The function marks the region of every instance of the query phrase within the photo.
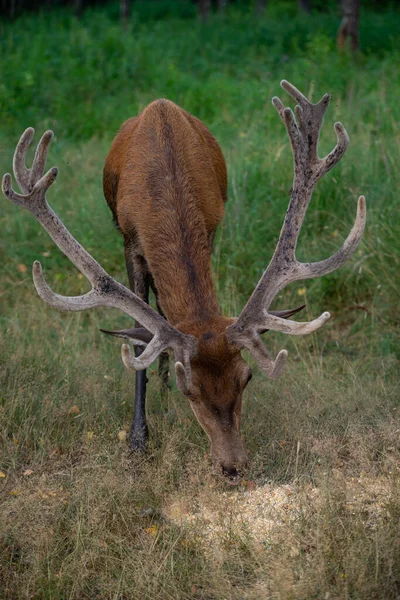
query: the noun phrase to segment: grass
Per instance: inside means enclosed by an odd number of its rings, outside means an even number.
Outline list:
[[[29,272],[33,259],[40,258],[50,283],[62,293],[78,294],[88,287],[31,216],[3,200],[1,213],[0,368],[0,469],[6,476],[0,480],[0,598],[221,599],[395,599],[400,594],[399,501],[399,330],[398,293],[400,221],[397,210],[399,129],[399,12],[363,12],[361,23],[362,53],[355,59],[337,54],[334,44],[337,15],[319,13],[303,19],[296,15],[288,3],[273,3],[262,20],[238,5],[201,27],[188,4],[136,3],[130,31],[122,36],[113,5],[87,11],[80,22],[65,10],[23,16],[12,24],[0,23],[0,95],[0,172],[10,171],[14,146],[25,126],[34,125],[38,135],[49,126],[56,134],[48,164],[60,167],[60,175],[48,199],[78,240],[120,281],[125,282],[121,239],[113,227],[101,190],[101,170],[112,139],[122,121],[141,110],[153,98],[167,96],[204,120],[221,143],[229,169],[229,200],[224,224],[217,237],[213,261],[218,292],[225,314],[237,314],[271,256],[285,212],[292,175],[291,157],[284,128],[269,101],[277,93],[287,103],[278,81],[284,77],[317,100],[326,91],[333,93],[321,140],[322,153],[334,145],[333,121],[344,122],[352,142],[342,162],[317,187],[300,237],[299,258],[317,260],[336,250],[351,226],[359,193],[367,195],[368,225],[363,242],[350,263],[331,276],[291,286],[276,303],[283,307],[306,299],[309,318],[329,309],[334,318],[322,331],[302,339],[288,339],[274,333],[265,339],[272,350],[288,347],[290,364],[279,381],[269,381],[258,371],[246,394],[243,429],[252,462],[248,479],[258,487],[292,485],[304,515],[286,524],[269,544],[260,549],[248,535],[226,538],[218,555],[211,553],[188,529],[165,518],[165,510],[177,497],[195,502],[201,496],[219,501],[224,488],[213,476],[207,459],[208,443],[186,404],[175,389],[163,400],[154,367],[151,371],[149,394],[150,451],[145,458],[131,457],[122,438],[131,421],[134,377],[123,369],[117,342],[99,336],[98,327],[125,327],[128,321],[117,312],[100,309],[86,314],[60,314],[43,305],[36,295]],[[348,482],[363,476],[385,483],[387,491],[377,518],[368,519],[366,508],[347,510]],[[318,504],[305,494],[310,484],[321,491]],[[252,494],[243,487],[231,493],[240,499]]]

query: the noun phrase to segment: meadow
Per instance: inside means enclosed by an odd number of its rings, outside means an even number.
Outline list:
[[[121,123],[156,98],[168,97],[204,121],[220,143],[228,164],[229,195],[224,222],[216,238],[213,260],[216,287],[225,314],[237,315],[272,255],[287,206],[292,178],[292,159],[285,129],[270,101],[274,94],[293,107],[279,83],[285,77],[316,102],[326,92],[333,94],[321,136],[320,155],[330,151],[335,142],[333,123],[341,120],[350,134],[350,147],[340,163],[317,185],[300,237],[298,256],[304,260],[320,260],[339,248],[353,222],[358,195],[366,195],[369,220],[363,240],[354,257],[338,271],[321,279],[293,284],[276,300],[277,309],[306,303],[305,319],[329,309],[333,318],[317,334],[297,339],[270,332],[263,337],[273,353],[288,348],[288,364],[280,379],[271,381],[256,369],[245,395],[243,429],[250,455],[250,470],[240,488],[230,491],[214,476],[207,456],[209,443],[174,384],[167,396],[161,394],[156,365],[150,370],[148,401],[150,448],[145,456],[131,456],[125,440],[133,413],[134,375],[123,368],[118,341],[103,337],[97,329],[129,327],[127,318],[116,311],[103,309],[76,314],[53,311],[37,297],[30,272],[33,261],[39,257],[50,285],[62,294],[76,295],[90,288],[31,215],[1,197],[0,381],[0,599],[251,600],[394,600],[400,596],[400,479],[399,271],[400,263],[399,172],[400,118],[400,11],[361,11],[361,52],[356,56],[337,53],[334,40],[340,17],[334,12],[299,16],[290,2],[272,2],[262,18],[255,18],[253,10],[239,4],[201,25],[190,2],[135,2],[130,27],[122,34],[116,4],[87,10],[79,21],[66,9],[24,15],[13,22],[0,22],[0,174],[11,171],[13,151],[21,133],[28,125],[36,128],[36,141],[48,127],[56,132],[47,166],[59,166],[59,176],[47,199],[73,234],[116,279],[127,284],[121,235],[116,231],[102,193],[102,169],[110,144]],[[284,491],[297,506],[262,538],[240,521],[240,506],[255,494],[278,497]],[[196,518],[204,508],[225,526],[205,534]],[[221,511],[229,501],[228,524]]]

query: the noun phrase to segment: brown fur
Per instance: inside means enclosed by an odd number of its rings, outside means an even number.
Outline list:
[[[188,307],[191,319],[212,317],[219,312],[210,269],[210,238],[223,217],[227,183],[225,161],[216,141],[203,124],[168,100],[158,100],[149,105],[140,116],[127,121],[116,136],[107,160],[104,172],[104,190],[107,201],[125,238],[135,237],[146,260],[158,291],[160,306],[170,322],[175,326],[188,318]]]
[[[240,355],[240,351],[228,343],[224,330],[234,321],[221,316],[211,274],[211,246],[215,231],[223,217],[227,186],[226,164],[217,142],[203,123],[168,100],[157,100],[149,105],[141,115],[125,122],[115,139],[107,159],[104,171],[104,191],[107,201],[122,232],[126,246],[133,246],[145,258],[157,291],[159,304],[168,321],[181,331],[195,336],[199,341],[199,353],[191,362],[192,381],[188,396],[195,414],[211,441],[214,462],[231,474],[247,460],[240,433],[241,396],[249,376],[249,369]]]

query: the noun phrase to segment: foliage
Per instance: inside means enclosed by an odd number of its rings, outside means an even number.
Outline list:
[[[50,152],[49,166],[58,165],[61,173],[48,199],[76,236],[117,279],[125,281],[121,238],[115,230],[101,191],[101,171],[111,140],[123,120],[138,112],[155,97],[168,97],[205,121],[222,145],[229,169],[229,199],[225,221],[216,239],[214,261],[216,286],[226,315],[238,313],[272,253],[287,205],[292,173],[291,157],[284,128],[269,101],[274,94],[289,102],[278,82],[284,77],[317,100],[326,91],[333,93],[321,140],[321,154],[334,145],[333,121],[344,122],[352,142],[342,162],[317,187],[300,238],[299,257],[317,260],[336,250],[352,223],[357,195],[367,195],[368,225],[363,244],[349,264],[333,275],[293,286],[278,299],[281,308],[306,299],[309,318],[330,309],[333,321],[312,337],[288,340],[276,333],[265,340],[272,349],[289,348],[289,367],[279,381],[269,382],[258,372],[247,394],[243,429],[251,454],[251,477],[258,483],[296,483],[300,491],[311,482],[325,490],[324,503],[299,522],[288,523],[287,541],[262,551],[249,543],[227,546],[219,559],[212,560],[182,529],[163,520],[163,510],[173,496],[220,492],[204,456],[208,443],[181,397],[174,391],[162,400],[154,369],[150,373],[149,419],[152,433],[150,455],[142,459],[129,457],[122,439],[131,419],[133,378],[123,370],[116,341],[100,338],[98,327],[125,327],[127,318],[104,309],[88,314],[61,314],[46,307],[36,298],[28,268],[39,256],[50,283],[62,293],[79,294],[88,287],[31,216],[2,200],[0,253],[2,266],[0,301],[0,471],[5,500],[0,509],[0,598],[205,598],[320,598],[389,599],[398,597],[400,577],[398,469],[399,459],[399,382],[398,290],[400,222],[397,210],[399,126],[399,12],[361,14],[361,54],[353,60],[336,52],[334,39],[339,19],[328,13],[302,18],[273,2],[263,18],[255,20],[252,10],[238,4],[202,26],[192,12],[164,15],[165,3],[137,2],[129,30],[122,35],[114,5],[86,10],[80,22],[66,9],[23,16],[0,29],[0,109],[0,172],[10,171],[13,149],[23,128],[34,124],[38,135],[48,127],[57,135]],[[384,504],[384,518],[373,526],[360,514],[344,513],[340,498],[346,487],[333,476],[338,470],[346,480],[361,473],[391,482],[393,491]],[[289,540],[297,540],[294,554]]]

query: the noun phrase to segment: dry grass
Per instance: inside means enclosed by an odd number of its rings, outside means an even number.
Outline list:
[[[251,469],[241,489],[227,491],[210,469],[206,439],[179,394],[173,390],[163,404],[156,376],[151,377],[149,411],[152,436],[149,454],[141,459],[130,455],[120,433],[130,427],[133,376],[123,371],[114,343],[102,345],[93,331],[103,315],[53,315],[53,335],[48,335],[48,309],[30,295],[28,285],[14,308],[14,317],[0,346],[3,402],[0,411],[2,446],[0,525],[0,579],[3,598],[138,599],[302,599],[319,598],[395,599],[399,592],[400,570],[399,435],[397,365],[391,354],[378,362],[358,352],[351,360],[329,346],[333,328],[318,336],[318,346],[310,340],[298,341],[299,361],[293,347],[291,365],[284,379],[271,383],[258,374],[246,394],[244,430],[251,456]],[[31,312],[22,310],[29,301]],[[326,348],[323,358],[319,346]]]
[[[173,445],[143,461],[131,459],[122,444],[92,440],[79,448],[79,456],[65,458],[55,452],[30,475],[11,476],[3,483],[5,498],[1,510],[1,563],[4,598],[280,598],[396,598],[400,565],[398,536],[399,518],[398,482],[393,472],[374,478],[372,474],[347,479],[339,469],[321,472],[313,486],[301,479],[283,486],[268,485],[226,493],[211,477],[206,463],[198,451],[187,453],[174,476],[173,467],[177,468],[176,447],[179,435],[172,435]],[[195,517],[190,515],[189,505],[196,505]]]

